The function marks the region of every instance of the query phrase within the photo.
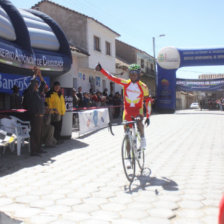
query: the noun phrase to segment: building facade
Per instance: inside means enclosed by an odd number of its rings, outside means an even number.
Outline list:
[[[123,65],[123,72],[124,74],[128,71],[125,69],[127,69],[125,65],[129,65],[135,63],[140,65],[141,67],[142,74],[141,75],[141,80],[145,83],[146,83],[150,90],[152,96],[155,96],[156,84],[156,80],[154,64],[154,59],[152,56],[145,52],[132,46],[125,43],[119,40],[116,40],[116,56],[118,60],[117,63],[117,67],[118,69],[117,74],[121,73],[120,69],[121,69]]]
[[[115,59],[116,55],[115,50],[115,39],[120,35],[108,27],[94,19],[70,9],[62,6],[50,1],[44,0],[34,6],[33,8],[43,12],[51,16],[60,25],[64,32],[71,46],[80,49],[81,54],[77,54],[73,55],[73,67],[70,72],[74,73],[73,74],[73,79],[72,83],[74,88],[82,87],[83,92],[87,92],[91,89],[94,91],[102,91],[106,88],[110,89],[110,81],[106,79],[103,75],[95,71],[95,67],[99,61],[104,68],[111,73],[115,73]]]

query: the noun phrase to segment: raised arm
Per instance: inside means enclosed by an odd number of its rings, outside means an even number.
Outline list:
[[[97,70],[95,71],[99,71],[110,80],[118,84],[123,85],[127,84],[127,80],[126,79],[122,79],[112,75],[113,74],[109,74],[108,72],[104,70],[100,64],[98,64],[95,69]]]

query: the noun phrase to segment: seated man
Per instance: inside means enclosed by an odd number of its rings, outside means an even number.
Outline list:
[[[57,142],[57,141],[54,137],[54,127],[55,126],[51,125],[51,115],[52,109],[49,108],[47,103],[45,103],[45,113],[43,119],[42,132],[41,141],[43,145],[44,143],[46,147],[52,147],[56,146]]]

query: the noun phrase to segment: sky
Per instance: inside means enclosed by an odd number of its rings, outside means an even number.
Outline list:
[[[155,36],[155,46],[156,56],[163,47],[173,46],[177,48],[184,49],[224,48],[224,31],[223,27],[224,15],[223,11],[224,7],[224,0],[107,0],[54,0],[54,2],[86,15],[95,19],[109,27],[121,35],[118,39],[128,44],[146,52],[153,56],[153,45],[152,40]],[[224,73],[224,65],[220,66],[216,66],[184,67],[177,70],[177,78],[187,78],[192,79],[197,78],[201,74],[209,74]],[[18,0],[10,0],[18,8],[28,9],[40,1],[38,0],[28,0],[24,1]],[[159,37],[162,34],[166,36]]]

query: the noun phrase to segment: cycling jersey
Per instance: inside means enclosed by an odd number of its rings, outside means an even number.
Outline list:
[[[145,101],[146,111],[146,115],[147,119],[150,116],[151,112],[151,99],[149,96],[149,92],[148,88],[144,82],[138,81],[134,83],[129,79],[128,80],[119,78],[112,75],[108,73],[103,69],[101,69],[100,72],[109,79],[114,82],[123,86],[124,100],[124,113],[123,118],[128,121],[132,120],[131,119],[131,115],[135,117],[139,115],[144,116],[143,103],[143,101]]]

